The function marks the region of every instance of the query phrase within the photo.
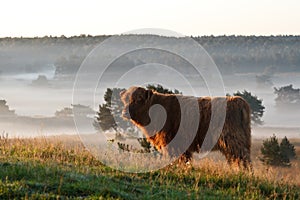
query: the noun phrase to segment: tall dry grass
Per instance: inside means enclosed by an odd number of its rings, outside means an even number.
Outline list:
[[[75,136],[54,136],[52,137],[42,137],[27,139],[22,139],[18,138],[14,139],[9,139],[3,136],[0,140],[0,156],[1,160],[7,160],[14,159],[25,160],[29,159],[40,162],[54,162],[66,165],[85,166],[103,166],[101,162],[87,150],[81,142],[79,137]],[[300,186],[300,140],[291,140],[295,145],[298,157],[297,159],[292,161],[291,167],[272,167],[263,165],[259,159],[262,140],[254,140],[253,143],[252,148],[253,174],[249,174],[249,176],[255,176],[255,177],[273,182],[279,182],[287,184],[294,184]],[[240,171],[232,168],[227,164],[225,158],[220,153],[212,152],[206,157],[200,160],[196,153],[196,156],[192,163],[193,169],[199,169],[220,176],[240,173]],[[144,162],[146,163],[146,160],[138,160],[129,160],[133,167],[134,166],[139,165]],[[111,155],[112,159],[118,159],[118,155]],[[150,162],[155,163],[155,159]],[[186,171],[186,168],[181,171]],[[145,159],[149,159],[146,156]]]

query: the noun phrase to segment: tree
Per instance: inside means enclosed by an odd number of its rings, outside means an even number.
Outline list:
[[[130,129],[131,133],[138,134],[131,130],[135,130],[133,127],[133,125],[123,119],[121,115],[122,114],[123,104],[121,101],[119,94],[124,89],[118,88],[107,88],[107,89],[104,95],[104,101],[106,102],[101,105],[99,105],[99,110],[96,115],[97,115],[95,120],[94,123],[94,127],[98,130],[106,131],[111,129],[115,131],[116,133],[116,137],[120,137],[120,133]]]
[[[240,96],[244,98],[248,103],[250,105],[251,111],[251,119],[254,124],[258,124],[259,125],[263,124],[263,122],[261,119],[263,115],[265,107],[262,105],[262,101],[264,100],[258,98],[257,96],[250,94],[252,93],[245,90],[242,92],[238,91],[232,95],[236,96]]]
[[[262,157],[260,160],[267,165],[280,166],[290,166],[290,159],[292,159],[296,157],[295,149],[293,145],[291,144],[287,138],[288,137],[284,137],[279,146],[278,140],[274,134],[271,138],[263,141],[263,145],[261,149]]]
[[[55,116],[58,117],[72,117],[73,113],[73,112],[72,108],[66,107],[61,110],[57,110],[55,113]]]
[[[88,117],[94,115],[94,110],[88,106],[83,105],[79,104],[71,104],[71,107],[66,107],[61,110],[57,110],[55,113],[55,116],[58,117],[74,117],[73,112],[75,112],[77,116],[84,117]]]
[[[281,106],[289,107],[290,106],[294,107],[295,105],[298,106],[300,105],[300,89],[295,89],[291,83],[290,85],[281,87],[279,88],[274,87],[274,92],[277,96],[275,99],[276,105],[280,107]]]
[[[16,116],[15,112],[14,110],[10,110],[9,106],[7,104],[6,100],[0,100],[0,117],[11,117]]]
[[[280,146],[281,155],[282,154],[286,155],[289,159],[294,159],[296,158],[296,154],[294,145],[292,145],[289,141],[286,136],[282,139]]]
[[[95,112],[92,108],[89,107],[91,106],[88,106],[80,104],[71,104],[74,115],[75,113],[78,116],[85,117],[89,117],[94,116]]]
[[[116,130],[114,131],[118,132],[117,127],[117,125],[114,119],[110,109],[106,104],[101,104],[103,105],[99,105],[99,112],[97,112],[97,116],[95,121],[94,122],[94,126],[98,131],[101,127],[101,130],[105,131],[111,129]]]

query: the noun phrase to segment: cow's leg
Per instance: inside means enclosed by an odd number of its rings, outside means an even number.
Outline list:
[[[238,169],[242,169],[250,171],[252,171],[252,165],[250,157],[250,153],[249,150],[245,149],[239,150],[241,149],[238,149],[230,148],[229,151],[223,153],[222,151],[221,151],[225,156],[228,163],[231,167]]]
[[[245,144],[244,141],[237,141],[236,138],[232,137],[221,137],[218,142],[217,145],[218,150],[225,156],[228,163],[231,167],[239,169],[245,169],[251,171],[252,169],[251,161],[250,156],[250,146],[249,144]],[[236,134],[231,134],[231,132],[225,132],[224,135],[227,136],[234,135]]]
[[[184,152],[181,156],[180,155],[179,162],[183,164],[187,164],[191,161],[192,157],[192,153],[189,151]]]
[[[250,156],[250,150],[246,149],[244,149],[244,154],[242,155],[244,155],[242,159],[243,164],[243,168],[249,171],[253,172],[253,168]]]
[[[227,142],[223,140],[220,140],[218,143],[217,148],[214,149],[217,149],[224,155],[226,159],[228,164],[232,167],[237,168],[239,168],[241,159],[240,160],[239,156],[237,152],[237,149],[234,149],[234,147],[230,147],[232,146]]]

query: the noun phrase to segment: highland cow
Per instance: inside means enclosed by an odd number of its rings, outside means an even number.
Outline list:
[[[123,118],[130,120],[134,124],[141,129],[147,140],[153,144],[159,151],[163,151],[168,144],[173,140],[181,126],[180,124],[183,113],[188,115],[194,111],[199,112],[199,118],[193,116],[189,116],[187,120],[191,121],[183,127],[186,132],[179,139],[184,145],[182,146],[178,145],[178,148],[185,148],[181,155],[180,160],[186,162],[191,159],[193,153],[202,151],[204,141],[215,141],[211,150],[219,150],[226,158],[230,165],[235,164],[241,167],[247,168],[251,167],[250,151],[251,145],[251,128],[250,109],[248,104],[242,97],[199,97],[190,97],[181,95],[165,94],[158,93],[151,90],[147,90],[141,87],[132,87],[127,90],[122,91],[120,94],[124,107],[122,114]],[[222,111],[221,102],[225,102],[224,111],[225,112],[223,121],[220,126],[218,135],[217,127],[209,137],[208,132],[212,115],[212,103],[215,107],[214,110],[218,111]],[[160,105],[165,109],[166,117],[164,124],[160,127],[156,126],[161,119],[157,114],[150,117],[149,110],[154,105]],[[191,143],[186,146],[184,142],[192,137],[189,127],[198,125]],[[168,148],[166,154],[175,149]],[[197,108],[190,102],[196,101]],[[218,119],[218,114],[214,118]],[[147,126],[151,123],[151,126]]]

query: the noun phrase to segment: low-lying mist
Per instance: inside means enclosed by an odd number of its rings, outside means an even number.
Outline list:
[[[28,78],[24,80],[18,77],[26,77],[26,73],[23,76],[19,75],[16,77],[10,76],[1,78],[0,83],[1,99],[5,99],[10,109],[15,111],[19,119],[7,120],[1,120],[1,130],[8,132],[12,135],[21,137],[26,136],[42,135],[61,134],[76,134],[76,130],[73,118],[55,120],[55,112],[71,106],[72,102],[74,76],[70,76],[68,80],[56,80],[52,78],[48,78],[48,85],[33,85],[32,83],[37,77],[33,79]],[[253,134],[259,137],[262,137],[269,134],[277,133],[293,135],[299,138],[300,130],[299,120],[300,116],[299,109],[277,108],[275,101],[276,96],[272,87],[266,88],[260,88],[255,81],[255,77],[251,77],[251,75],[236,75],[228,76],[223,76],[225,89],[226,93],[232,94],[237,91],[247,90],[256,95],[258,98],[263,99],[263,104],[265,107],[265,112],[262,119],[265,122],[259,127],[279,128],[280,132],[273,129],[273,133],[269,131],[262,133]],[[106,87],[96,89],[97,93],[95,105],[85,105],[90,107],[96,112],[99,104],[103,103],[103,97]],[[290,75],[288,78],[284,76],[274,78],[274,85],[280,85],[289,84],[291,80],[297,80],[298,75]],[[170,85],[182,92],[185,95],[193,95],[188,88],[186,88],[174,80]],[[300,83],[293,81],[296,88],[300,86]],[[207,88],[200,88],[199,86],[198,90],[207,91]],[[113,83],[107,83],[107,86],[114,87]],[[125,88],[131,83],[124,84]],[[253,128],[257,130],[263,130],[260,128]],[[204,96],[210,95],[204,92]],[[234,85],[230,83],[240,83]],[[171,79],[169,77],[169,84]],[[141,76],[140,78],[146,78]]]

